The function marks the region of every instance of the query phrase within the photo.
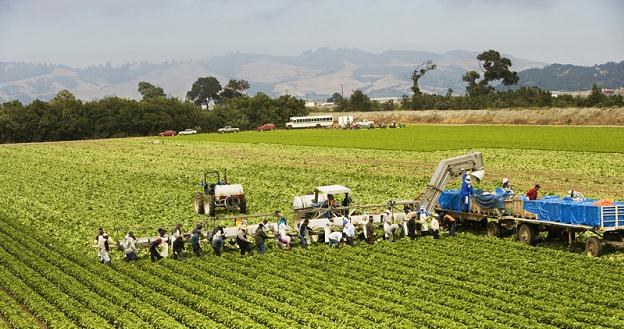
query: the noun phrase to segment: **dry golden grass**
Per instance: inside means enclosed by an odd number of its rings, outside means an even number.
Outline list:
[[[332,113],[336,115],[353,115],[355,120],[368,119],[378,123],[395,121],[403,123],[425,123],[448,124],[507,124],[530,125],[597,125],[624,126],[624,108],[538,108],[528,109],[499,109],[477,110],[437,110],[401,111],[354,112]]]

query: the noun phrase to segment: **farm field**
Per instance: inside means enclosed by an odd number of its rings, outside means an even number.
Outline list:
[[[624,153],[624,127],[525,126],[495,125],[410,125],[402,129],[364,129],[347,132],[334,129],[302,129],[290,131],[282,130],[267,132],[248,131],[235,134],[202,134],[181,137],[185,140],[255,143],[273,143],[295,145],[345,147],[388,150],[423,151],[436,151],[440,150],[496,148],[571,151],[612,152]]]
[[[583,192],[586,197],[624,199],[624,157],[611,146],[622,142],[620,130],[574,130],[566,136],[554,127],[539,127],[565,151],[524,148],[518,141],[501,148],[500,140],[540,136],[505,126],[495,130],[489,126],[450,127],[460,136],[484,135],[477,146],[455,145],[456,135],[433,125],[430,129],[419,126],[398,130],[346,131],[315,130],[227,135],[211,134],[180,138],[134,138],[62,143],[0,146],[0,187],[3,191],[0,208],[0,327],[99,328],[264,328],[423,328],[620,328],[624,326],[624,303],[616,297],[624,290],[617,284],[624,269],[623,252],[614,251],[599,259],[586,257],[580,250],[569,252],[563,245],[542,243],[532,248],[507,239],[495,239],[461,228],[458,237],[424,238],[333,249],[320,245],[284,252],[271,245],[268,254],[241,258],[234,249],[217,258],[206,243],[202,259],[190,257],[181,262],[167,259],[153,265],[145,255],[135,264],[123,264],[120,252],[113,252],[113,266],[99,265],[92,242],[98,227],[103,227],[117,240],[131,229],[141,236],[154,234],[159,226],[168,230],[179,221],[187,231],[206,218],[194,213],[190,202],[204,169],[228,168],[229,180],[244,185],[250,200],[249,211],[262,213],[282,209],[291,221],[289,209],[293,196],[308,193],[317,185],[342,184],[351,187],[356,204],[414,198],[423,190],[439,160],[477,149],[483,152],[487,177],[478,187],[492,190],[506,176],[518,192],[540,182],[546,194],[561,194],[572,188]],[[343,141],[329,147],[319,146],[327,139]],[[418,140],[411,133],[430,137]]]

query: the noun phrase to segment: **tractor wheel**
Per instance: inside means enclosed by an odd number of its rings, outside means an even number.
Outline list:
[[[501,229],[500,225],[496,222],[495,221],[491,221],[487,223],[486,228],[486,232],[487,236],[492,237],[501,237]]]
[[[518,232],[518,240],[523,243],[530,245],[535,245],[537,238],[537,230],[532,225],[528,224],[522,224],[519,229]]]
[[[204,204],[203,195],[200,193],[202,192],[195,192],[194,194],[193,201],[193,205],[194,209],[197,214],[204,214]]]
[[[247,213],[247,209],[246,200],[247,199],[243,198],[241,199],[240,200],[239,209],[241,214],[245,214]]]
[[[600,257],[602,253],[603,245],[602,240],[596,237],[591,236],[587,241],[586,244],[586,251],[587,255],[595,257]]]
[[[204,199],[204,213],[212,217],[214,217],[216,213],[216,207],[215,203],[214,198],[213,196],[206,196]]]

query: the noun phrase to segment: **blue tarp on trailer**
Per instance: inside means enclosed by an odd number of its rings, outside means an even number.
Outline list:
[[[501,188],[497,188],[495,193],[479,190],[474,190],[474,198],[480,207],[490,209],[504,209],[505,206],[504,201],[511,193],[504,192]],[[444,190],[439,199],[440,208],[461,212],[461,198],[459,190]]]
[[[597,200],[589,199],[581,201],[575,201],[568,197],[563,198],[555,196],[548,196],[544,198],[536,200],[525,200],[523,206],[524,210],[531,212],[537,215],[539,220],[544,220],[567,224],[582,225],[594,227],[599,227],[601,224],[601,207],[593,205]],[[608,227],[615,226],[615,222],[605,222],[603,226]],[[620,207],[624,207],[624,203],[617,201],[614,205]]]

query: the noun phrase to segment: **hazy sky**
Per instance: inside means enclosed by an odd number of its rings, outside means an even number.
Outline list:
[[[438,1],[412,0],[182,0],[169,1],[156,0],[0,0],[0,61],[48,62],[80,66],[110,62],[115,65],[135,61],[154,61],[200,59],[239,51],[277,55],[296,55],[305,50],[322,47],[341,48],[356,48],[376,52],[392,49],[443,52],[455,49],[476,50],[495,49],[518,57],[542,61],[591,65],[608,61],[624,61],[624,1],[614,0],[442,0]]]

